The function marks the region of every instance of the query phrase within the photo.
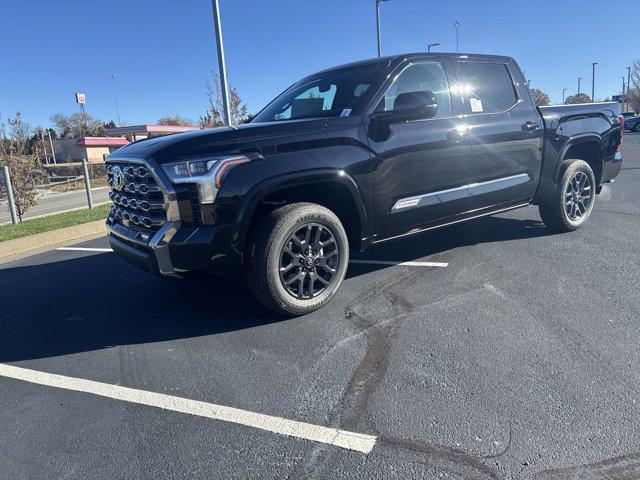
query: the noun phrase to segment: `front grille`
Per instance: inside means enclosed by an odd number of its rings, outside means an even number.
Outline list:
[[[114,203],[109,216],[109,223],[114,224],[119,224],[125,227],[143,233],[142,237],[147,239],[160,229],[167,218],[162,189],[148,167],[137,163],[123,162],[109,162],[107,169],[109,185],[111,189],[109,197]]]

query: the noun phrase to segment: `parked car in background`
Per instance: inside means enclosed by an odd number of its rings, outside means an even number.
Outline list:
[[[638,116],[635,112],[631,111],[626,111],[628,112],[622,112],[621,114],[625,120],[629,118],[632,118]]]
[[[624,129],[627,130],[635,132],[640,132],[640,116],[636,116],[634,117],[630,117],[625,119],[624,124]]]
[[[217,270],[229,265],[244,271],[250,291],[268,308],[287,315],[301,315],[319,308],[331,299],[345,276],[351,250],[359,252],[373,244],[460,222],[533,204],[538,205],[543,222],[558,233],[576,230],[588,220],[603,182],[613,179],[621,171],[622,118],[618,102],[536,107],[522,71],[513,59],[501,56],[416,53],[369,60],[319,72],[294,84],[268,105],[248,124],[195,131],[131,143],[106,159],[114,205],[107,221],[110,244],[116,253],[144,269],[167,276],[182,276],[194,270]]]

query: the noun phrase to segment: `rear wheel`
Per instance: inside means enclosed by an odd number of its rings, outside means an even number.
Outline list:
[[[637,122],[635,126],[633,131],[637,133],[640,133],[640,122]]]
[[[333,212],[320,205],[308,203],[297,203],[284,206],[273,211],[262,221],[252,238],[247,252],[246,277],[249,288],[258,301],[272,310],[287,315],[302,315],[320,308],[332,298],[344,278],[348,263],[348,240],[342,224]]]
[[[596,185],[594,173],[589,165],[584,160],[569,160],[562,166],[560,181],[557,188],[552,197],[541,203],[539,207],[541,217],[546,226],[560,232],[565,232],[577,230],[586,222],[592,211],[596,193]]]

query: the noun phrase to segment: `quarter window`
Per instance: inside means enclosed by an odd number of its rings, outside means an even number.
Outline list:
[[[469,109],[471,113],[494,113],[507,110],[517,102],[517,97],[511,76],[505,64],[470,62],[459,63],[462,74],[462,90],[466,95]]]
[[[382,111],[393,110],[395,98],[402,93],[421,91],[432,91],[438,101],[438,106],[436,117],[448,117],[452,116],[452,106],[449,86],[444,68],[438,63],[416,63],[408,66],[402,71],[387,91],[377,110]]]

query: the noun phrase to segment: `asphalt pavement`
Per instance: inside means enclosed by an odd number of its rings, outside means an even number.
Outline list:
[[[24,218],[32,218],[32,217],[57,213],[73,209],[87,207],[87,195],[85,190],[78,190],[67,192],[46,192],[39,195],[37,199],[37,204],[28,210]],[[91,188],[94,204],[103,203],[109,201],[108,195],[109,191],[107,187],[100,187],[96,188]],[[11,222],[11,218],[6,201],[0,202],[0,225]]]
[[[344,478],[545,479],[640,478],[640,328],[640,255],[637,247],[640,236],[640,134],[625,134],[623,170],[615,183],[605,185],[587,225],[577,232],[555,235],[543,226],[534,206],[376,246],[358,259],[374,263],[353,263],[334,301],[321,310],[297,319],[281,319],[258,306],[237,279],[167,280],[140,271],[109,252],[106,238],[0,265],[0,478],[99,478],[340,479]],[[336,445],[320,435],[326,429],[376,439],[371,450]],[[381,262],[434,262],[391,266]]]

